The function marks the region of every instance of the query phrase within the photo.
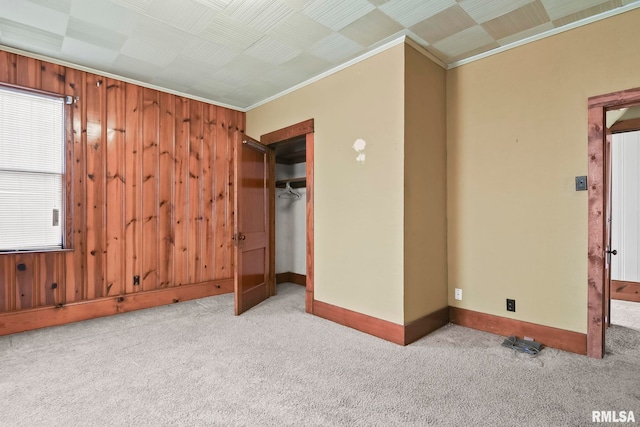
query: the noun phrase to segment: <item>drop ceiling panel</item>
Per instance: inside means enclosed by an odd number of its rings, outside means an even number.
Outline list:
[[[0,0],[0,44],[45,56],[136,80],[243,109],[267,99],[321,74],[402,35],[406,35],[446,65],[573,23],[584,18],[599,19],[611,11],[632,9],[640,6],[639,0],[128,0]]]

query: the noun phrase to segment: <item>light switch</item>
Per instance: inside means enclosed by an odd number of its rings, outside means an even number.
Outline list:
[[[587,176],[578,176],[575,178],[576,182],[576,191],[586,191],[587,189]]]

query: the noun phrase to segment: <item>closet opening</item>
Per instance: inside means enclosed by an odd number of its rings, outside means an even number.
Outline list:
[[[269,147],[270,167],[270,193],[269,197],[271,222],[270,235],[271,295],[276,295],[276,285],[282,283],[292,283],[306,287],[305,308],[307,313],[313,313],[313,298],[314,294],[313,281],[313,208],[314,204],[313,191],[313,146],[314,142],[313,119],[261,136],[261,143]]]

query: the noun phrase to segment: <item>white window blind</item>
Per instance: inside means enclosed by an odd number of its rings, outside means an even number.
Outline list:
[[[64,99],[6,88],[0,87],[0,251],[62,248],[63,223],[64,225],[63,208],[64,137],[65,110]]]

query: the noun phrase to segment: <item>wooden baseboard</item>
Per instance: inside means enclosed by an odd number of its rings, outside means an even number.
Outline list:
[[[313,314],[334,322],[400,345],[407,345],[421,338],[445,325],[449,322],[449,311],[447,307],[425,316],[405,326],[332,305],[320,301],[314,300],[312,304]]]
[[[629,301],[634,302],[640,302],[640,283],[636,282],[622,281],[617,281],[611,280],[611,298],[613,299]]]
[[[519,338],[526,336],[530,337],[541,343],[545,346],[559,349],[583,355],[587,355],[587,339],[586,334],[531,323],[454,307],[449,307],[449,318],[452,323],[471,328],[504,336],[510,336],[514,335]]]
[[[422,317],[404,326],[404,344],[407,345],[414,342],[449,323],[449,307],[445,307],[437,311]]]
[[[336,306],[316,300],[313,300],[313,314],[334,322],[400,345],[404,345],[404,326]]]
[[[286,272],[284,273],[280,273],[276,274],[276,284],[285,283],[292,283],[297,284],[302,286],[306,286],[306,276],[301,274],[290,272]]]
[[[201,283],[110,297],[72,303],[58,307],[47,307],[4,313],[0,314],[0,336],[52,326],[56,326],[79,321],[164,305],[200,298],[234,292],[233,278],[214,281]]]

